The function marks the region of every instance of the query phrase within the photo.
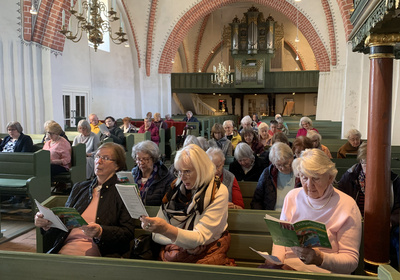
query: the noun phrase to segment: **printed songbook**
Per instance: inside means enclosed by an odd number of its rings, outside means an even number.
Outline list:
[[[137,184],[117,184],[115,185],[129,213],[132,218],[137,219],[141,216],[148,216],[148,214],[142,201],[139,192]]]
[[[300,247],[319,247],[332,248],[328,237],[325,225],[321,223],[313,221],[307,220],[300,221],[292,224],[286,221],[283,221],[266,214],[264,219],[268,227],[272,237],[274,244],[289,247],[299,246]]]
[[[50,227],[54,227],[62,230],[67,232],[73,228],[80,227],[88,224],[79,213],[76,209],[72,208],[64,207],[54,207],[50,209],[41,205],[36,199],[35,202],[38,208],[39,212],[43,214],[45,219],[49,220],[52,224],[51,223]]]

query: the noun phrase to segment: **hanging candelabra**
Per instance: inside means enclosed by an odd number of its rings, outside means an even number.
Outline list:
[[[121,44],[127,41],[125,37],[124,27],[122,19],[120,21],[120,26],[117,32],[112,33],[111,23],[119,20],[120,19],[117,15],[116,8],[116,0],[112,0],[111,10],[107,11],[106,5],[99,0],[88,0],[86,1],[78,0],[78,10],[75,10],[73,4],[74,0],[71,0],[71,6],[69,11],[71,15],[68,26],[68,28],[66,27],[65,16],[65,10],[62,11],[62,30],[58,31],[61,33],[68,39],[75,43],[80,41],[83,33],[87,33],[89,42],[93,44],[95,51],[100,44],[104,43],[103,38],[104,33],[108,32],[111,40],[116,44]],[[77,21],[77,26],[75,34],[72,30],[72,16],[74,16]]]
[[[228,70],[222,60],[223,48],[224,39],[223,38],[222,17],[222,11],[221,13],[221,61],[218,65],[218,67],[217,68],[214,64],[213,69],[214,74],[211,77],[211,83],[214,84],[220,85],[222,87],[226,84],[228,84],[233,83],[233,79],[231,75],[230,66],[229,64]]]

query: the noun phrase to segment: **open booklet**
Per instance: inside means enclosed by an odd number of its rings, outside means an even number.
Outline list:
[[[300,221],[292,224],[286,221],[283,221],[266,214],[264,219],[267,224],[273,240],[273,244],[289,247],[297,246],[302,247],[319,247],[332,248],[327,234],[325,225],[321,223],[313,221],[307,220]]]
[[[64,207],[54,207],[50,209],[41,205],[36,199],[35,202],[39,211],[44,215],[44,219],[48,220],[53,223],[49,227],[54,227],[62,230],[67,232],[71,229],[76,227],[80,227],[88,224],[79,213],[76,209],[72,208]]]
[[[140,196],[137,184],[115,184],[116,188],[120,195],[129,213],[132,218],[137,219],[141,216],[149,216],[144,205]]]

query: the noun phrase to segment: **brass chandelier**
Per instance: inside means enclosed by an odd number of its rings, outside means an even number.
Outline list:
[[[62,11],[62,30],[58,31],[61,33],[68,39],[75,43],[80,41],[83,33],[87,33],[89,42],[93,44],[95,51],[97,51],[98,46],[103,43],[103,36],[105,32],[109,32],[110,39],[116,44],[121,44],[127,41],[125,37],[126,34],[123,29],[123,21],[120,20],[120,27],[113,37],[111,23],[119,20],[116,10],[116,0],[112,0],[111,10],[107,11],[106,5],[99,0],[88,0],[86,1],[78,0],[78,10],[75,10],[73,6],[73,0],[71,0],[71,6],[69,11],[71,15],[67,29],[65,22],[65,10]],[[78,21],[76,31],[74,34],[72,30],[72,15]]]

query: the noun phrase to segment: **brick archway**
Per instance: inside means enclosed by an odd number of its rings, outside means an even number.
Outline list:
[[[194,6],[181,17],[175,26],[165,44],[159,63],[159,73],[163,73],[167,74],[171,72],[172,67],[171,62],[179,46],[189,31],[195,23],[203,18],[210,13],[226,5],[240,1],[242,0],[223,0],[221,1],[205,0]],[[314,53],[320,71],[325,72],[330,71],[330,59],[328,53],[317,32],[307,18],[301,13],[299,13],[299,24],[301,32],[303,33],[310,45]],[[275,1],[263,0],[253,0],[251,1],[266,6],[268,6],[286,15],[291,20],[295,23],[296,17],[297,9],[286,1],[274,0]]]

